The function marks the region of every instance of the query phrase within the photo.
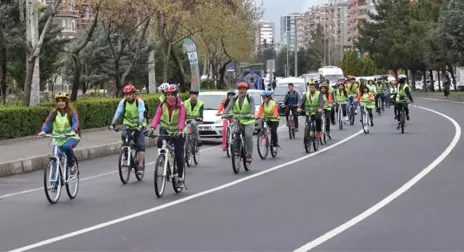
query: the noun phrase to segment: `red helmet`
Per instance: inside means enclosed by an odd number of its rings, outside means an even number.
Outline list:
[[[350,74],[347,78],[348,81],[356,79],[355,78],[355,76],[351,75]]]
[[[134,87],[132,84],[130,84],[126,86],[123,89],[123,93],[126,94],[131,93],[135,93],[136,91],[135,85]]]
[[[172,85],[170,85],[166,87],[165,88],[164,92],[167,93],[177,93],[178,90],[176,85],[170,84]]]
[[[244,88],[248,89],[249,87],[248,83],[244,82],[241,82],[237,84],[237,89]]]

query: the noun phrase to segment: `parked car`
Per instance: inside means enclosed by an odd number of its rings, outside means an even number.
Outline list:
[[[199,125],[199,130],[200,138],[222,138],[222,133],[223,121],[220,116],[216,116],[217,110],[223,98],[227,97],[227,92],[217,91],[209,91],[205,92],[200,92],[198,98],[204,102],[203,123]]]

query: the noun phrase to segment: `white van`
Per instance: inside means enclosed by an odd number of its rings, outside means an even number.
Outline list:
[[[301,88],[301,90],[307,91],[307,86],[304,78],[288,77],[289,78],[284,78],[277,80],[276,86],[288,86],[289,83],[293,83],[295,87],[296,86],[300,86]]]
[[[329,80],[331,85],[336,85],[339,79],[344,78],[344,74],[342,69],[336,66],[324,66],[318,69],[318,71],[319,75],[323,76],[325,79]]]

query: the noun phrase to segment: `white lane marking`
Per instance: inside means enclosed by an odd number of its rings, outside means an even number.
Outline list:
[[[445,149],[443,153],[418,174],[406,183],[401,187],[385,198],[376,204],[352,219],[330,231],[314,240],[293,251],[298,252],[308,251],[316,247],[346,230],[367,218],[391,202],[404,193],[408,190],[423,178],[444,160],[453,150],[458,143],[461,135],[461,128],[457,122],[452,118],[446,115],[436,111],[420,106],[415,107],[426,110],[432,112],[441,116],[447,119],[452,122],[455,128],[455,135],[449,146]]]
[[[442,101],[447,102],[460,104],[464,104],[464,102],[455,101],[451,100],[438,99],[434,98],[420,97],[418,97],[416,98],[423,99],[438,101]]]
[[[263,171],[233,181],[214,188],[209,189],[183,198],[171,202],[152,208],[119,218],[76,231],[52,238],[9,251],[12,252],[21,252],[36,248],[63,240],[86,233],[100,229],[148,214],[173,206],[177,205],[184,202],[189,201],[202,196],[207,195],[220,190],[231,187],[235,185],[252,179],[266,174],[309,158],[319,154],[336,147],[342,144],[363,133],[363,131],[361,130],[356,133],[340,141],[318,151],[288,162],[275,166]]]
[[[0,195],[0,200],[11,197],[25,194],[38,191],[43,190],[43,187],[39,187],[41,188],[37,188],[29,189],[18,192],[8,194]],[[111,175],[118,172],[119,171],[110,171],[112,172],[103,173],[92,176],[87,177],[80,179],[81,183],[83,181],[95,179],[97,178],[106,176]],[[201,149],[200,152],[205,151],[211,149],[220,147],[220,145],[216,146],[210,147],[203,149]],[[278,130],[282,130],[282,129],[287,127],[286,125],[278,126]],[[151,162],[146,163],[146,165],[153,165],[157,161],[153,161]]]
[[[41,188],[35,188],[22,191],[8,194],[0,195],[0,200],[11,197],[25,194],[38,191],[43,190],[43,187],[39,187]],[[116,171],[113,171],[99,174],[87,177],[80,179],[80,182],[88,180],[90,180],[106,176],[116,173],[118,173],[117,169]],[[210,147],[203,149],[201,149],[200,152],[210,150],[208,149],[218,148],[218,146],[212,146],[214,147]],[[151,161],[153,162],[147,162],[146,165],[154,165],[156,161]]]

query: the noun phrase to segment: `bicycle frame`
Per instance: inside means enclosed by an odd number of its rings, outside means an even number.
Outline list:
[[[67,158],[66,154],[60,151],[58,146],[54,144],[52,152],[51,159],[55,161],[55,165],[53,169],[49,175],[49,181],[52,182],[58,182],[58,178],[62,179],[64,174],[66,178],[68,172],[67,165],[63,165],[62,163],[66,162]],[[64,180],[66,184],[69,180],[70,179],[64,179]],[[61,157],[60,159],[60,155],[62,155]]]

